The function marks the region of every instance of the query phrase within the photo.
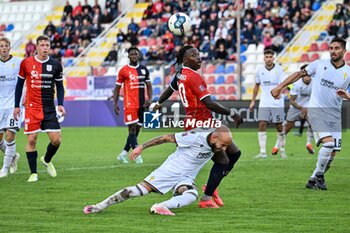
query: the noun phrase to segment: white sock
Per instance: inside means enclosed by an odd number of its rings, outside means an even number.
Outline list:
[[[311,144],[313,139],[313,135],[310,125],[307,129],[307,144]]]
[[[4,159],[2,170],[2,172],[7,173],[10,166],[15,156],[16,149],[16,145],[15,141],[11,141],[13,142],[7,142]]]
[[[0,141],[0,149],[4,154],[6,149],[6,144],[5,140],[1,140],[3,141]]]
[[[330,158],[334,147],[334,143],[332,142],[327,142],[323,144],[321,149],[319,151],[318,156],[318,160],[316,165],[316,169],[314,171],[312,175],[314,178],[317,172],[322,172],[323,174],[325,170],[328,162]]]
[[[282,132],[278,132],[277,135],[278,148],[279,148],[281,152],[284,152],[285,150],[285,134]]]
[[[186,190],[182,195],[174,196],[170,199],[166,201],[159,203],[159,204],[164,206],[170,209],[176,208],[180,208],[184,206],[190,205],[191,203],[195,202],[198,196],[198,194],[196,190]]]
[[[274,148],[279,148],[279,138],[277,136],[276,144],[275,142]]]
[[[258,137],[260,149],[260,154],[266,154],[266,150],[267,136],[266,132],[258,132]]]
[[[146,195],[149,193],[147,189],[143,186],[139,184],[138,185],[125,188],[108,197],[108,198],[97,204],[96,203],[96,207],[100,210],[102,210],[108,207],[117,203],[120,203],[132,197],[136,197]]]

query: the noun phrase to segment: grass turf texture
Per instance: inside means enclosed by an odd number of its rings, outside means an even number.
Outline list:
[[[171,193],[164,195],[154,194],[130,200],[113,206],[101,213],[87,216],[81,211],[85,205],[97,203],[121,188],[135,184],[140,181],[161,164],[174,149],[176,145],[166,144],[145,150],[143,154],[145,164],[137,165],[132,161],[128,166],[117,162],[116,157],[123,147],[127,133],[127,128],[63,128],[63,144],[53,160],[58,173],[56,178],[50,177],[38,158],[39,181],[35,183],[28,183],[29,169],[24,151],[25,137],[20,131],[17,138],[17,147],[22,156],[17,173],[0,180],[0,232],[165,232],[335,232],[348,232],[350,228],[350,181],[350,157],[350,132],[344,132],[342,150],[334,161],[331,170],[325,175],[329,191],[309,190],[305,188],[305,184],[315,166],[316,155],[308,155],[305,146],[305,133],[302,139],[290,133],[287,138],[287,149],[288,159],[282,160],[278,155],[262,160],[252,158],[259,152],[256,131],[238,130],[233,133],[234,138],[242,151],[242,156],[231,174],[223,180],[219,191],[226,205],[219,209],[199,209],[196,203],[184,208],[174,210],[176,216],[172,217],[152,215],[148,209],[155,203],[168,199]],[[196,182],[201,195],[201,187],[206,181],[212,164],[210,161],[199,174]],[[40,134],[38,141],[39,158],[44,154],[48,143],[47,134]],[[158,136],[159,132],[147,132],[140,133],[139,142]],[[268,134],[268,152],[272,148],[276,138],[275,132],[271,130]]]

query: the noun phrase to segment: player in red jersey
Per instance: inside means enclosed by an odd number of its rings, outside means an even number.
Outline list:
[[[137,137],[140,131],[140,129],[143,123],[143,118],[144,108],[149,106],[152,99],[152,87],[148,69],[140,64],[139,65],[140,50],[136,47],[129,47],[128,52],[129,64],[122,67],[118,74],[114,96],[114,105],[116,114],[119,115],[118,101],[122,84],[124,84],[124,119],[125,123],[128,127],[129,134],[124,147],[123,151],[119,154],[118,159],[124,163],[128,163],[128,152],[132,147],[133,149],[138,146]],[[139,164],[143,162],[142,157],[140,156],[134,161]],[[145,87],[147,87],[148,100],[145,100]]]
[[[192,129],[186,123],[188,121],[204,121],[212,119],[211,111],[225,115],[231,116],[234,120],[237,128],[243,122],[242,118],[232,110],[212,100],[208,91],[205,81],[197,71],[201,66],[201,61],[199,51],[192,46],[185,46],[181,48],[177,57],[177,63],[183,65],[179,72],[177,72],[169,87],[162,93],[154,109],[159,109],[161,104],[171,96],[174,91],[178,91],[186,112],[185,130]],[[223,205],[223,200],[219,197],[217,189],[222,179],[232,170],[234,165],[238,160],[241,154],[241,152],[234,142],[226,149],[227,150],[218,153],[226,153],[226,156],[219,156],[217,153],[213,158],[214,164],[211,170],[206,186],[203,187],[204,195],[199,203],[199,207],[204,208],[218,208]]]
[[[19,106],[24,84],[26,80],[25,116],[25,121],[24,132],[27,136],[26,154],[31,172],[28,182],[35,182],[38,180],[37,169],[37,152],[36,147],[38,132],[46,132],[50,141],[45,156],[41,157],[41,161],[47,169],[50,176],[55,177],[57,173],[51,161],[58,149],[61,143],[61,129],[56,114],[56,110],[54,102],[55,86],[57,90],[58,110],[63,116],[66,114],[63,104],[64,98],[64,92],[62,72],[62,66],[56,59],[49,57],[50,45],[50,39],[46,36],[39,36],[36,41],[38,54],[34,56],[26,58],[21,62],[19,74],[15,92],[15,102],[14,117],[17,121],[20,114],[20,110]]]

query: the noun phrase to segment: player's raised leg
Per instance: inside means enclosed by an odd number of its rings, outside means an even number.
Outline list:
[[[101,202],[97,203],[98,204],[86,206],[83,210],[84,214],[98,213],[112,205],[123,202],[130,198],[135,197],[144,196],[148,194],[149,192],[153,191],[151,187],[150,187],[146,184],[142,182],[142,183],[137,184],[136,186],[132,186],[124,188],[118,191]]]

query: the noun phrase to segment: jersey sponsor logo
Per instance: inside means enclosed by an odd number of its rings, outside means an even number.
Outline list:
[[[39,74],[36,70],[32,70],[31,73],[31,78],[39,78]]]
[[[196,158],[201,159],[206,159],[211,157],[212,153],[213,152],[207,152],[203,153],[205,152],[200,152],[196,157]]]
[[[339,88],[335,86],[334,87],[334,82],[331,81],[324,78],[322,78],[320,83],[322,87],[323,86],[328,87],[328,88],[337,90]]]
[[[186,80],[186,75],[185,75],[178,73],[177,72],[176,78],[180,80]]]
[[[202,85],[199,86],[200,91],[202,91],[202,92],[206,90],[206,88]]]

